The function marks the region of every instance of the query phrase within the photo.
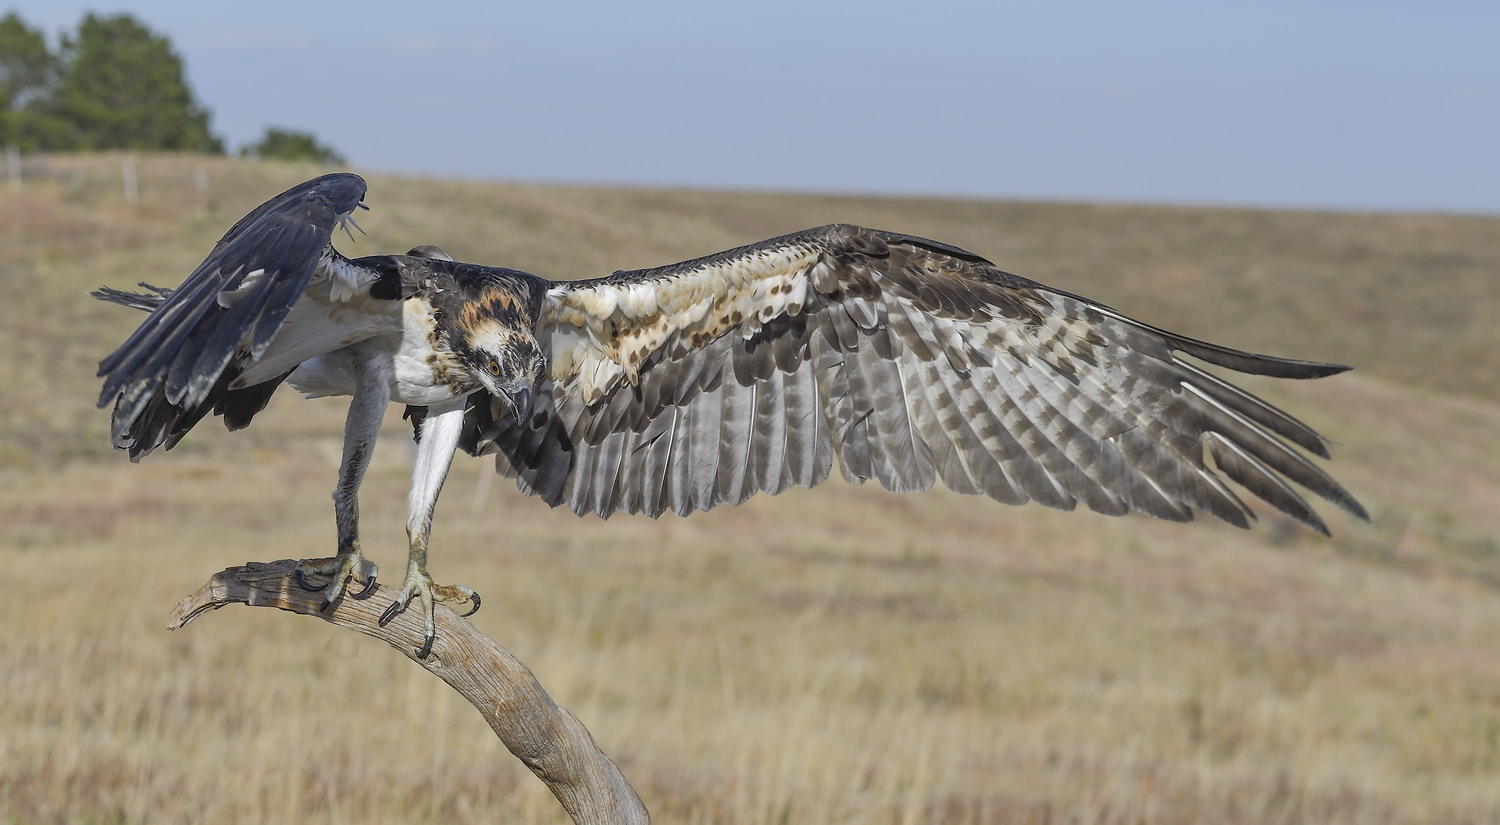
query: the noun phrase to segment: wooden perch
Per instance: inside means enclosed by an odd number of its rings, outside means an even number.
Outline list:
[[[294,583],[295,559],[251,564],[220,571],[195,593],[183,599],[172,612],[168,628],[179,629],[204,612],[235,603],[273,607],[318,618],[386,642],[453,687],[480,712],[506,747],[545,783],[577,825],[605,825],[649,823],[649,813],[617,767],[597,746],[589,732],[570,712],[556,704],[525,665],[446,606],[436,607],[437,639],[431,655],[424,661],[415,657],[422,640],[420,609],[410,609],[383,628],[376,621],[389,602],[395,588],[380,587],[372,598],[361,602],[343,596],[328,613],[320,612],[322,594],[304,590]]]

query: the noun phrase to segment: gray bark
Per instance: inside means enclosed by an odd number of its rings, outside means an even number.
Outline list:
[[[294,583],[295,559],[251,564],[218,572],[197,592],[184,598],[172,612],[168,628],[179,629],[203,613],[231,604],[271,607],[312,616],[386,642],[453,687],[479,711],[506,747],[546,784],[576,825],[646,825],[649,813],[617,767],[597,746],[588,731],[570,712],[555,703],[525,665],[446,606],[436,607],[437,642],[427,660],[415,658],[423,634],[420,610],[410,609],[383,628],[376,622],[396,589],[382,586],[365,602],[342,597],[329,612],[319,612],[323,594],[304,590]]]

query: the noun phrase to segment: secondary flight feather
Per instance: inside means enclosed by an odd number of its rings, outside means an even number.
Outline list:
[[[426,622],[425,658],[435,641],[431,611],[436,600],[480,600],[468,587],[435,585],[425,570],[431,514],[455,451],[495,456],[497,470],[543,501],[584,514],[691,512],[825,481],[835,466],[852,483],[874,480],[890,492],[920,492],[939,482],[958,492],[1118,515],[1133,511],[1182,522],[1202,511],[1245,528],[1254,517],[1246,492],[1321,533],[1329,529],[1303,495],[1309,492],[1365,519],[1361,505],[1308,456],[1327,458],[1326,441],[1306,424],[1198,365],[1286,378],[1316,378],[1344,371],[1344,366],[1248,353],[1167,332],[1094,301],[1003,271],[979,255],[926,238],[847,225],[809,229],[681,263],[584,280],[554,281],[512,269],[457,262],[435,246],[349,260],[332,247],[332,233],[363,205],[365,182],[353,174],[331,174],[297,185],[239,220],[179,288],[134,292],[100,289],[96,297],[149,312],[141,327],[100,364],[101,406],[114,403],[112,440],[134,458],[174,444],[211,411],[232,429],[247,426],[283,381],[308,395],[351,395],[335,501],[337,556],[304,563],[305,574],[328,579],[326,603],[337,601],[351,580],[363,581],[362,599],[376,588],[376,569],[359,551],[357,493],[386,405],[403,403],[419,437],[408,516],[409,569],[385,620],[420,600]]]

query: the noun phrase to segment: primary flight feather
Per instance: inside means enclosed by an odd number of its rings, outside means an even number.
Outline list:
[[[1169,333],[1085,298],[1002,271],[978,255],[930,239],[845,225],[814,228],[677,264],[578,281],[552,281],[515,270],[456,262],[436,247],[417,247],[405,255],[346,259],[331,246],[331,233],[363,205],[364,180],[338,173],[296,185],[242,218],[180,287],[140,293],[101,289],[96,297],[149,311],[146,321],[101,366],[101,405],[114,403],[112,439],[135,458],[178,441],[211,410],[232,429],[246,426],[284,380],[307,395],[352,395],[335,501],[339,555],[303,567],[328,579],[327,604],[354,578],[375,589],[375,568],[359,552],[357,492],[387,403],[405,403],[419,442],[409,505],[408,573],[385,620],[420,599],[426,620],[425,658],[432,648],[434,600],[479,600],[467,587],[435,585],[425,571],[431,512],[456,449],[495,456],[497,470],[549,504],[584,514],[691,512],[826,480],[835,464],[855,484],[872,478],[894,493],[926,490],[938,481],[958,492],[1120,515],[1133,510],[1181,522],[1203,511],[1245,528],[1254,515],[1231,483],[1325,535],[1328,527],[1302,496],[1306,490],[1364,519],[1359,502],[1304,454],[1328,457],[1323,438],[1297,419],[1193,363],[1286,378],[1322,378],[1346,367],[1248,353]]]

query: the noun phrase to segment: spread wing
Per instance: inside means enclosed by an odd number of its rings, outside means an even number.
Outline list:
[[[1002,271],[977,255],[932,240],[848,226],[829,226],[674,265],[557,285],[549,292],[539,333],[550,345],[550,384],[529,421],[513,425],[505,411],[482,401],[472,409],[464,445],[472,451],[495,451],[499,470],[553,505],[566,504],[577,512],[685,513],[826,480],[834,460],[852,483],[872,479],[894,492],[925,490],[940,480],[951,489],[1017,505],[1031,500],[1066,510],[1082,504],[1106,514],[1136,511],[1184,522],[1200,510],[1245,527],[1254,515],[1227,482],[1233,482],[1320,532],[1328,529],[1295,487],[1311,491],[1363,517],[1361,505],[1299,450],[1327,457],[1323,439],[1300,421],[1194,365],[1191,358],[1242,372],[1297,378],[1328,376],[1345,367],[1240,352],[1159,330],[1097,303]]]
[[[260,357],[309,283],[322,276],[331,280],[333,291],[352,289],[377,277],[351,264],[330,247],[331,232],[361,203],[366,187],[361,177],[342,172],[300,183],[261,205],[237,222],[182,284],[173,290],[154,288],[153,294],[100,290],[95,297],[147,310],[150,314],[126,341],[100,363],[98,374],[105,379],[98,405],[114,402],[111,439],[116,447],[129,450],[133,460],[166,442],[169,447],[211,409],[253,415],[270,396],[266,388],[231,389],[229,385],[244,366]]]

